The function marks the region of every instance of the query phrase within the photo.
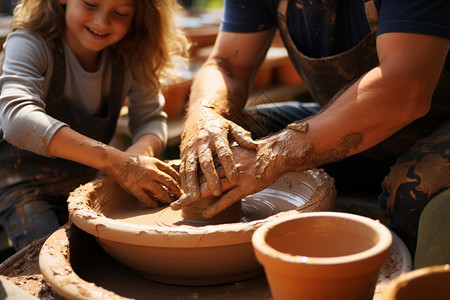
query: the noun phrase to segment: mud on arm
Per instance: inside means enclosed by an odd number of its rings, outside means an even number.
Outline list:
[[[230,146],[231,142],[236,142],[241,146],[254,149],[256,145],[252,140],[249,133],[231,121],[232,117],[241,112],[246,103],[251,82],[270,44],[271,30],[262,33],[250,34],[238,34],[227,32],[220,32],[216,41],[212,54],[196,75],[191,92],[185,127],[180,147],[182,163],[180,169],[181,180],[184,190],[197,200],[200,196],[200,190],[198,177],[202,173],[205,177],[212,194],[217,196],[223,193],[214,163],[214,156],[217,156],[228,180],[233,183],[237,183],[238,175]]]
[[[321,112],[307,120],[292,124],[278,133],[258,141],[258,148],[246,157],[250,164],[243,164],[239,170],[241,178],[236,186],[228,185],[232,189],[221,197],[215,204],[204,211],[204,217],[211,217],[245,196],[258,191],[270,185],[278,176],[291,171],[300,171],[336,161],[368,149],[380,142],[411,122],[427,113],[431,102],[431,97],[444,63],[450,44],[447,40],[430,36],[407,34],[383,34],[378,39],[378,51],[380,58],[380,65],[363,76]]]
[[[150,207],[155,207],[162,203],[169,203],[183,195],[180,186],[178,173],[170,166],[156,158],[145,155],[120,151],[115,148],[84,136],[67,127],[63,127],[57,131],[48,145],[47,149],[47,153],[52,156],[66,159],[80,163],[94,168],[103,172],[109,177],[114,180],[125,190],[136,197],[143,205]],[[143,149],[154,141],[152,136],[142,136],[140,145],[132,151],[137,151],[141,147]]]

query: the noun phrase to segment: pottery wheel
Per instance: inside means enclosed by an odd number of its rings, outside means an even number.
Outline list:
[[[69,299],[113,299],[122,300],[126,298],[143,299],[165,299],[169,300],[194,299],[214,300],[229,299],[257,300],[264,299],[272,299],[267,281],[264,274],[245,280],[210,286],[192,286],[172,285],[160,283],[141,277],[131,269],[118,262],[110,256],[100,247],[92,236],[71,225],[66,225],[54,233],[51,237],[47,239],[42,247],[39,261],[42,274],[55,291]],[[411,270],[411,258],[404,243],[394,234],[394,238],[390,258],[380,271],[379,279],[373,299],[379,300],[382,287],[402,273]],[[12,271],[18,269],[14,263],[0,267],[1,274],[9,275]],[[27,250],[25,249],[15,255],[14,261],[23,263],[27,256]],[[27,261],[32,265],[36,261]]]

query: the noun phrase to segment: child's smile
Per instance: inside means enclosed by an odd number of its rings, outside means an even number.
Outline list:
[[[89,71],[95,71],[97,67],[97,61],[98,53],[105,48],[120,41],[127,33],[135,12],[135,0],[60,0],[61,3],[66,5],[66,28],[64,38],[76,56],[83,68]]]
[[[108,36],[110,35],[109,33],[105,33],[99,32],[89,27],[86,27],[87,30],[95,36],[100,37],[98,38],[103,38]]]

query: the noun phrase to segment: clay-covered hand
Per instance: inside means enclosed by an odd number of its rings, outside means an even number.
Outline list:
[[[232,152],[230,148],[230,143],[235,142],[244,148],[253,149],[257,148],[257,143],[252,140],[250,133],[233,122],[226,119],[209,108],[204,108],[196,115],[200,116],[193,122],[186,122],[185,129],[180,147],[181,157],[180,175],[183,189],[195,201],[200,198],[199,176],[204,175],[211,194],[216,196],[220,196],[222,192],[220,180],[215,166],[214,159],[216,157],[219,164],[224,169],[225,175],[229,182],[233,184],[237,183],[239,178]]]
[[[106,175],[113,179],[125,190],[136,197],[144,206],[151,207],[156,207],[163,203],[170,203],[180,197],[183,193],[180,184],[179,174],[170,166],[157,158],[140,155],[131,155],[125,162],[117,166],[105,170]]]
[[[239,180],[235,183],[230,183],[226,178],[222,178],[222,187],[223,191],[228,190],[224,195],[219,198],[216,202],[203,211],[203,217],[208,218],[213,217],[233,204],[246,196],[260,191],[274,183],[277,178],[286,172],[285,163],[283,155],[264,141],[260,140],[257,149],[248,149],[237,146],[231,148],[234,158],[237,163],[236,166],[239,173]],[[171,204],[172,209],[180,209],[191,205],[194,201],[189,194],[185,194],[179,199]],[[202,192],[201,197],[210,197],[211,195],[207,189],[202,186]]]

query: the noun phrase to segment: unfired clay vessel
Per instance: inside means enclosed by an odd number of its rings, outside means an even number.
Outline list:
[[[263,265],[274,299],[310,299],[357,300],[372,299],[381,267],[388,257],[392,241],[392,236],[389,230],[381,223],[365,217],[346,213],[332,212],[313,212],[283,218],[267,223],[256,230],[253,236],[252,241],[258,261]]]
[[[450,264],[445,265],[440,265],[427,267],[404,273],[390,282],[382,292],[381,299],[384,300],[412,300],[435,299],[450,299]]]
[[[181,285],[210,285],[247,279],[262,273],[262,268],[255,258],[251,242],[251,236],[258,227],[267,222],[285,215],[297,215],[302,212],[329,210],[333,208],[336,194],[333,180],[322,170],[317,169],[301,173],[288,173],[283,176],[272,186],[260,192],[242,199],[242,213],[241,222],[214,225],[198,226],[183,219],[180,211],[174,211],[166,206],[155,209],[143,208],[136,199],[128,194],[108,178],[99,178],[76,189],[69,197],[68,204],[71,220],[76,226],[94,236],[105,251],[122,263],[130,267],[146,278],[160,282]]]

